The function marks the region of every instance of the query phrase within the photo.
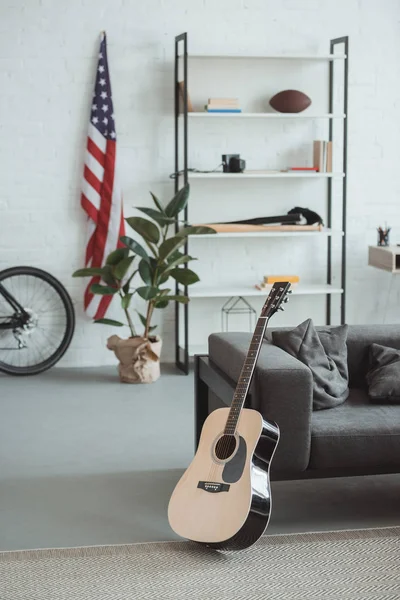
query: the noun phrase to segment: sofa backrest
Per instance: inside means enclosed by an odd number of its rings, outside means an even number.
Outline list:
[[[367,386],[366,381],[366,377],[369,367],[369,348],[372,343],[376,343],[395,348],[400,350],[400,325],[387,325],[376,324],[372,325],[349,325],[347,341],[348,357],[349,383],[350,387],[363,388]],[[280,329],[289,330],[294,327],[286,327],[282,328],[272,327],[267,330],[266,338],[272,341],[271,332],[276,329]],[[317,326],[317,331],[322,328]]]

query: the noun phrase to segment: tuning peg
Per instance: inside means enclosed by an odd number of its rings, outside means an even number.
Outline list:
[[[291,290],[290,288],[287,292],[287,294],[292,294],[293,292],[292,288]]]
[[[288,297],[285,297],[283,301],[284,303],[288,303],[289,299]]]
[[[284,311],[284,307],[282,306],[281,306],[277,308],[279,309],[277,310]]]

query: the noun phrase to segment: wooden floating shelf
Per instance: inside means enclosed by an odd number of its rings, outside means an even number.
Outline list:
[[[336,173],[326,172],[322,173],[316,172],[311,173],[306,171],[282,172],[254,171],[247,171],[240,173],[228,173],[218,172],[204,173],[190,172],[188,174],[189,179],[223,179],[230,180],[228,179],[263,178],[303,178],[314,179],[321,178],[344,177],[344,173]]]
[[[299,236],[297,237],[311,236],[315,237],[322,236],[327,236],[338,235],[343,236],[343,231],[326,228],[320,231],[316,230],[296,231],[284,231],[280,230],[276,231],[268,230],[267,231],[229,232],[210,234],[191,236],[191,241],[206,239],[215,239],[236,238],[247,237],[245,238],[260,237],[284,237]]]
[[[237,296],[250,297],[257,296],[262,297],[266,297],[273,286],[269,285],[262,290],[257,290],[255,287],[242,285],[234,285],[215,287],[205,287],[195,285],[189,287],[189,297],[193,299],[198,298],[215,298],[219,297],[228,298]],[[298,283],[300,284],[292,284],[293,295],[315,295],[340,294],[344,293],[342,289],[331,285],[307,284]]]
[[[211,59],[224,60],[251,60],[255,59],[264,60],[291,60],[322,61],[343,60],[347,58],[346,54],[340,53],[334,54],[317,55],[309,54],[297,54],[291,55],[287,54],[271,55],[209,55],[205,54],[201,55],[192,54],[188,54],[188,59],[205,60]],[[181,54],[179,58],[184,58]]]
[[[204,111],[205,112],[188,112],[188,119],[206,118],[213,119],[220,118],[247,119],[256,119],[260,118],[273,119],[317,119],[321,118],[334,119],[342,119],[347,116],[344,114],[340,114],[328,113],[324,114],[300,113],[264,113],[260,112],[248,113],[244,112],[240,113],[212,113]]]
[[[389,272],[393,274],[400,274],[400,247],[395,245],[389,246],[369,246],[368,251],[368,263],[369,265]]]

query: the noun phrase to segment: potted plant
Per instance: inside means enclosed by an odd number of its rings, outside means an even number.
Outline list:
[[[93,322],[121,327],[128,325],[131,337],[125,339],[113,334],[107,341],[107,347],[114,351],[119,361],[119,372],[121,381],[132,383],[151,382],[157,380],[160,374],[159,362],[162,343],[161,338],[153,333],[156,327],[152,322],[155,309],[165,309],[171,301],[186,303],[190,300],[186,295],[180,294],[176,295],[168,283],[173,280],[184,286],[192,285],[200,280],[197,274],[187,267],[187,263],[195,259],[182,251],[188,236],[209,233],[216,233],[214,229],[204,226],[190,226],[184,223],[182,228],[176,233],[169,235],[170,226],[179,221],[178,216],[186,206],[189,194],[189,185],[185,185],[164,208],[156,196],[150,193],[156,208],[136,207],[150,219],[137,216],[127,218],[126,222],[143,239],[144,245],[129,236],[121,236],[120,241],[123,246],[110,253],[106,259],[104,266],[99,268],[83,268],[74,272],[72,277],[97,277],[99,282],[91,284],[92,293],[107,296],[119,296],[126,319],[126,323],[112,319],[102,318]],[[132,304],[135,294],[146,301],[145,315],[136,310],[143,328],[143,333],[137,333],[132,316]]]

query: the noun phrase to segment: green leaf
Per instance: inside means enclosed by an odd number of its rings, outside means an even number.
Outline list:
[[[199,281],[199,278],[197,274],[191,270],[186,268],[175,268],[170,271],[170,275],[179,283],[186,286],[191,285]]]
[[[111,265],[105,265],[103,268],[102,276],[102,280],[108,285],[112,287],[116,286],[117,282],[113,274],[113,266]]]
[[[129,307],[133,294],[131,293],[127,293],[126,295],[121,298],[121,305],[124,310],[125,310]]]
[[[217,234],[216,230],[210,227],[206,226],[189,226],[184,228],[183,228],[175,235],[179,236],[183,236],[185,237],[191,235]]]
[[[131,256],[124,259],[117,264],[114,268],[114,275],[117,280],[121,280],[124,278],[132,263],[135,258],[134,256]]]
[[[90,288],[90,290],[93,294],[104,295],[113,295],[118,292],[118,289],[110,286],[103,286],[99,284],[92,284]]]
[[[138,210],[144,213],[162,226],[168,225],[174,223],[175,219],[167,216],[163,213],[159,211],[157,211],[151,208],[143,207],[134,207]]]
[[[121,321],[114,321],[114,319],[96,319],[96,320],[92,322],[97,323],[101,323],[104,325],[113,325],[116,327],[125,327],[124,323],[121,323]]]
[[[111,319],[106,318],[102,318],[100,319],[94,320],[94,323],[101,324],[111,325],[114,326],[123,327],[124,325],[124,324],[118,321]]]
[[[139,317],[141,322],[144,327],[146,326],[146,318],[138,311],[136,311]]]
[[[184,209],[187,204],[189,195],[190,188],[189,183],[182,188],[178,192],[165,208],[165,214],[169,217],[175,217]]]
[[[125,246],[131,250],[137,255],[148,261],[149,261],[149,257],[145,249],[137,242],[133,239],[127,236],[122,236],[121,235],[120,240]]]
[[[158,288],[150,286],[145,286],[137,288],[137,292],[142,298],[146,300],[150,300],[154,298],[158,293],[159,292]]]
[[[127,248],[117,248],[117,249],[110,253],[107,258],[106,260],[106,264],[109,265],[115,265],[125,258],[128,257],[129,251]]]
[[[184,264],[190,261],[197,260],[197,259],[187,255],[177,252],[174,253],[169,257],[168,264],[166,271],[169,271],[178,265],[183,264]]]
[[[157,207],[159,211],[165,214],[164,210],[161,204],[156,196],[150,191],[150,193],[154,202],[155,206]]]
[[[125,294],[129,293],[130,285],[133,278],[138,272],[138,269],[136,269],[130,276],[124,285],[122,289]]]
[[[137,312],[142,323],[145,328],[146,326],[146,319],[142,314],[137,311],[135,312]],[[149,331],[155,330],[157,326],[150,326],[149,329]]]
[[[155,308],[163,309],[164,308],[169,305],[169,301],[165,299],[171,291],[171,289],[166,288],[161,290],[160,289],[159,297],[156,299],[155,304]]]
[[[168,271],[166,269],[165,272],[164,270],[160,276],[159,275],[158,282],[156,282],[160,285],[164,284],[170,277],[170,275]]]
[[[169,300],[162,298],[155,303],[155,308],[159,309],[163,309],[167,307],[169,303]]]
[[[139,264],[139,273],[144,283],[148,285],[152,285],[153,281],[153,272],[151,267],[149,263],[142,259]]]
[[[129,225],[140,235],[147,241],[153,243],[158,243],[160,237],[160,233],[158,228],[155,224],[148,220],[141,217],[130,217],[126,219],[126,220]]]
[[[103,270],[100,266],[99,268],[95,267],[90,267],[92,268],[83,268],[78,270],[73,273],[72,277],[78,277],[97,276],[101,276],[103,272]]]
[[[189,298],[187,296],[181,295],[172,295],[170,296],[166,296],[162,299],[164,300],[165,299],[176,301],[181,303],[185,303],[185,304],[189,302]]]
[[[186,240],[185,237],[175,236],[165,240],[160,246],[159,249],[159,259],[162,261],[166,260],[168,257],[180,247],[185,244]]]

